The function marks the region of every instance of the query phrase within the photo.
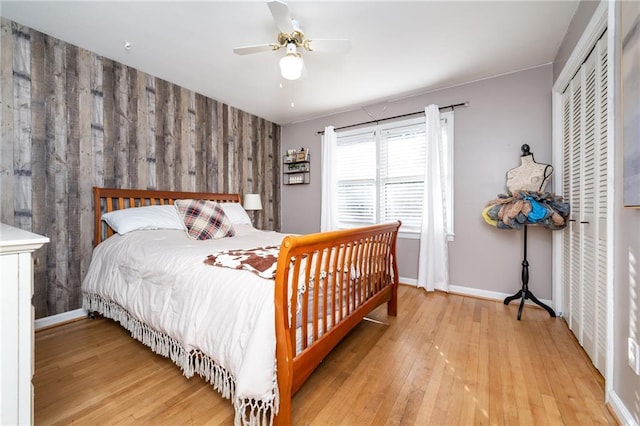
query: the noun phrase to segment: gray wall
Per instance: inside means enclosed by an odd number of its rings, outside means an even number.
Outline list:
[[[628,365],[627,352],[627,340],[630,335],[630,324],[632,316],[635,322],[632,326],[636,331],[635,336],[636,342],[640,341],[640,314],[638,310],[638,294],[640,294],[640,281],[638,264],[640,257],[640,208],[623,208],[623,175],[622,124],[620,72],[620,37],[619,33],[620,11],[620,3],[616,2],[617,11],[616,16],[615,52],[608,54],[613,58],[615,81],[613,106],[614,112],[615,149],[614,154],[614,233],[613,237],[614,245],[613,303],[614,307],[614,352],[607,355],[613,358],[613,391],[624,405],[636,422],[640,424],[640,376],[635,375]],[[597,2],[582,1],[554,61],[554,80],[558,76],[585,29],[597,6]],[[632,308],[631,300],[635,300],[635,309]]]
[[[484,223],[481,212],[486,203],[505,191],[505,172],[519,164],[520,148],[524,142],[530,145],[537,161],[551,163],[551,104],[552,64],[400,100],[383,105],[366,107],[375,118],[387,117],[422,110],[432,102],[442,106],[467,101],[471,104],[455,111],[455,146],[454,150],[455,186],[455,241],[449,243],[451,285],[492,292],[513,293],[519,288],[522,256],[522,231],[499,230]],[[310,147],[312,163],[311,185],[281,186],[282,210],[281,223],[284,232],[318,232],[320,223],[321,181],[321,141],[316,132],[328,125],[341,126],[372,120],[364,110],[357,110],[282,127],[281,151],[291,148]],[[530,287],[537,297],[551,299],[551,231],[532,227],[529,234]],[[400,277],[412,279],[417,277],[418,240],[404,239],[398,243]]]

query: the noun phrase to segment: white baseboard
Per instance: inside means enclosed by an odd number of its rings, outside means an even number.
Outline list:
[[[621,424],[627,426],[638,426],[638,423],[635,419],[632,414],[624,404],[615,391],[612,390],[607,393],[607,401],[617,417]]]
[[[458,294],[471,296],[488,299],[503,301],[507,297],[512,296],[515,292],[511,294],[493,291],[460,286],[449,285],[449,292]],[[549,306],[553,306],[552,300],[543,299],[539,298],[541,302]],[[534,304],[529,299],[524,303],[530,304]]]
[[[399,277],[399,283],[408,285],[417,286],[417,279],[415,279]]]
[[[449,292],[451,293],[488,299],[499,301],[503,301],[507,297],[513,295],[505,293],[486,290],[454,285],[449,285]],[[399,282],[402,284],[417,286],[417,279],[399,277]],[[544,299],[538,299],[543,303],[549,306],[553,306],[552,301]],[[526,304],[532,304],[534,303],[527,299]]]
[[[42,318],[35,320],[35,331],[43,328],[49,327],[70,321],[85,317],[87,316],[87,311],[83,309],[77,309],[75,310],[66,312]]]

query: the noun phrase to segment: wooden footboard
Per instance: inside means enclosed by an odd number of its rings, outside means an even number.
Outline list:
[[[299,236],[288,236],[284,238],[279,254],[275,292],[278,385],[280,396],[279,412],[276,418],[276,424],[287,425],[291,423],[291,398],[325,357],[355,325],[376,307],[386,302],[389,315],[395,316],[397,312],[397,294],[398,276],[395,252],[399,222],[355,229]]]

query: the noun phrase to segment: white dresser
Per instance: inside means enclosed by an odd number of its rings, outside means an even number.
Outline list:
[[[32,385],[33,365],[33,329],[34,315],[31,301],[33,290],[33,267],[32,252],[48,242],[49,238],[0,223],[0,425],[27,425],[33,423],[33,389]]]

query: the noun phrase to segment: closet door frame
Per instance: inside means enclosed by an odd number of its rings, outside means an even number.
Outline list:
[[[617,89],[615,85],[615,60],[617,53],[615,42],[615,3],[604,0],[600,2],[593,16],[552,88],[552,117],[553,135],[552,150],[556,176],[563,176],[563,119],[562,94],[591,51],[604,31],[608,28],[607,39],[607,48],[609,55],[607,69],[608,91],[607,95],[609,107],[607,125],[608,129],[607,140],[608,149],[607,168],[607,188],[609,195],[607,209],[610,213],[607,219],[607,297],[607,314],[606,318],[607,342],[607,353],[605,371],[605,398],[608,403],[613,388],[613,360],[614,356],[613,335],[613,273],[614,233],[613,225],[614,209],[613,184],[615,149],[615,124],[613,115],[614,107],[614,94]],[[562,232],[554,232],[553,237],[553,253],[552,260],[553,302],[556,312],[562,314],[564,303],[564,292],[562,276]],[[558,194],[563,194],[562,179],[554,179],[554,191]]]

